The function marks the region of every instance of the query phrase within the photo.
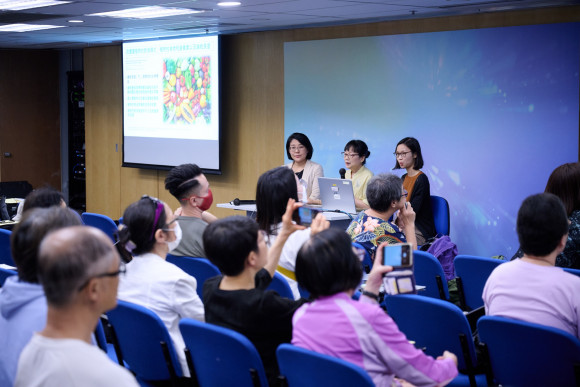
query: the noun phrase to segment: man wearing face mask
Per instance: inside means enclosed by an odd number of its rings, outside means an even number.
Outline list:
[[[182,164],[172,169],[168,174],[165,180],[165,188],[181,203],[181,211],[177,219],[179,225],[182,231],[182,236],[181,241],[178,246],[170,251],[170,254],[178,256],[206,257],[203,245],[202,237],[203,233],[209,222],[216,219],[214,216],[206,212],[210,207],[213,201],[212,193],[209,187],[209,182],[197,165],[193,164]]]

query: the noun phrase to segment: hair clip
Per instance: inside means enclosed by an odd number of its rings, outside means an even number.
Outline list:
[[[134,252],[133,251],[136,247],[135,243],[133,241],[129,240],[125,245],[125,249],[130,253]]]

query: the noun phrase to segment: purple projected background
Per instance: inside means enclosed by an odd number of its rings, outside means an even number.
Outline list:
[[[425,164],[423,170],[430,179],[432,194],[446,197],[451,207],[451,238],[458,246],[460,254],[512,256],[518,246],[515,223],[518,208],[525,196],[543,191],[549,174],[559,164],[578,161],[579,109],[580,23],[554,24],[386,36],[285,43],[285,137],[296,131],[307,134],[314,145],[313,161],[323,164],[326,176],[338,177],[338,170],[345,165],[340,154],[347,141],[356,137],[368,143],[371,153],[367,166],[375,173],[390,172],[395,163],[393,154],[397,141],[406,136],[416,137],[421,143]],[[400,176],[405,170],[395,170]]]

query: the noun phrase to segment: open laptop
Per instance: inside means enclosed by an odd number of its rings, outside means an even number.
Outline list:
[[[356,214],[354,195],[352,181],[350,180],[335,178],[319,177],[318,180],[320,192],[321,205],[322,209],[330,211],[340,211],[352,214]]]

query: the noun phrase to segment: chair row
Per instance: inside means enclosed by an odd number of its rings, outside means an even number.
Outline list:
[[[463,386],[507,385],[512,386],[567,386],[580,385],[580,378],[576,380],[576,375],[580,375],[580,341],[569,333],[554,328],[493,316],[482,316],[477,322],[481,351],[476,351],[476,345],[473,339],[473,331],[467,317],[456,305],[442,300],[414,295],[401,295],[386,298],[387,311],[407,338],[415,341],[417,347],[434,357],[441,355],[445,349],[457,354],[460,375],[453,380],[450,385]]]
[[[211,324],[189,319],[182,319],[179,325],[186,347],[185,351],[189,369],[192,376],[192,385],[207,386],[269,386],[260,356],[254,346],[246,337],[235,331]],[[119,300],[118,306],[107,314],[113,338],[117,358],[120,365],[128,367],[143,385],[162,380],[170,380],[176,385],[184,373],[177,358],[177,354],[164,324],[156,314],[144,307]],[[364,370],[348,362],[292,346],[284,343],[277,349],[277,356],[283,381],[289,386],[319,386],[325,384],[340,386],[374,386],[373,382]]]

